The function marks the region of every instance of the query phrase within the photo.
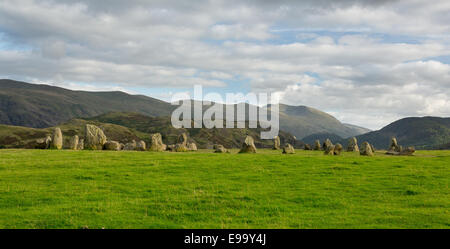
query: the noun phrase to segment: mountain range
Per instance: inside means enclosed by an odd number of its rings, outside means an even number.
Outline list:
[[[44,128],[54,126],[75,118],[88,118],[111,112],[139,113],[151,117],[168,117],[177,106],[164,101],[141,95],[132,95],[122,92],[98,92],[74,91],[54,86],[33,84],[10,80],[0,80],[0,124],[30,127],[35,128]],[[299,139],[312,134],[324,132],[329,132],[344,137],[359,135],[369,131],[363,128],[343,124],[331,115],[313,108],[304,106],[292,106],[280,104],[280,129],[290,133]]]
[[[198,143],[200,148],[210,147],[215,143],[220,143],[229,147],[238,147],[243,136],[247,134],[254,136],[259,147],[270,147],[272,142],[259,139],[261,128],[249,129],[176,129],[171,126],[170,115],[177,106],[164,101],[141,95],[132,95],[122,92],[100,92],[74,91],[53,86],[32,84],[10,80],[0,80],[0,125],[0,146],[7,147],[26,147],[32,145],[33,140],[51,132],[51,127],[61,126],[64,136],[70,136],[76,134],[82,135],[82,126],[87,123],[100,125],[111,138],[125,142],[135,138],[148,141],[151,133],[158,132],[162,134],[165,142],[169,144],[175,142],[178,135],[182,132],[188,132],[191,139]],[[349,137],[355,136],[360,143],[367,141],[372,144],[378,149],[387,149],[391,137],[396,137],[399,143],[404,146],[414,146],[418,149],[450,149],[450,118],[432,117],[411,117],[398,120],[377,131],[371,131],[365,128],[349,124],[345,124],[325,112],[306,106],[294,106],[279,104],[280,136],[283,142],[295,143],[296,147],[301,147],[305,143],[311,144],[317,139],[322,141],[329,137],[334,143],[339,142],[346,146]],[[247,112],[250,104],[245,104]],[[270,105],[262,108],[272,109]],[[204,106],[203,112],[209,108]]]

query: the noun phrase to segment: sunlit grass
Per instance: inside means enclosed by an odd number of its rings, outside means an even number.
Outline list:
[[[448,185],[450,181],[450,151],[419,151],[416,156],[408,157],[387,156],[379,153],[374,157],[363,157],[353,153],[345,153],[341,156],[324,156],[321,152],[297,150],[296,155],[282,155],[280,151],[260,150],[258,154],[215,154],[210,151],[187,153],[118,152],[95,151],[0,150],[0,228],[232,228],[450,228],[450,198]]]

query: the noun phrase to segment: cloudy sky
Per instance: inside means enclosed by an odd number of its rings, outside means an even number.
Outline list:
[[[147,95],[166,100],[170,100],[170,93],[190,91],[195,84],[203,85],[209,92],[273,92],[282,97],[282,102],[294,105],[306,105],[328,112],[342,121],[375,129],[405,116],[450,116],[450,1],[350,1],[333,1],[317,0],[299,1],[180,1],[113,0],[107,1],[85,0],[72,1],[68,0],[0,0],[0,77],[56,85],[72,89],[95,90],[120,90]]]

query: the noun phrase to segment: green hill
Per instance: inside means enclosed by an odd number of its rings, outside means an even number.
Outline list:
[[[333,142],[332,143],[340,142],[339,141],[343,140],[343,138],[335,134],[329,133],[320,133],[318,134],[314,134],[306,137],[302,139],[303,142],[307,144],[313,145],[314,144],[316,140],[320,140],[321,144],[327,139],[329,139]]]
[[[280,104],[279,110],[280,116],[280,129],[290,133],[302,140],[306,137],[310,135],[324,133],[330,133],[335,134],[341,137],[346,137],[358,135],[365,133],[358,128],[357,129],[346,126],[334,117],[322,111],[306,106],[292,106]]]
[[[171,125],[170,117],[151,117],[135,113],[108,113],[88,119],[89,120],[105,123],[111,123],[130,128],[144,134],[161,133],[165,143],[170,144],[176,143],[177,138],[181,133],[186,132],[189,134],[190,138],[196,142],[200,148],[210,148],[215,144],[221,144],[229,148],[238,148],[241,146],[242,140],[247,134],[255,138],[255,145],[258,147],[271,147],[274,143],[270,140],[260,140],[260,133],[264,130],[260,128],[250,129],[246,128],[242,129],[235,128],[231,129],[225,128],[203,129],[183,129],[185,128],[177,129]],[[281,130],[279,135],[282,143],[287,142],[294,144],[295,140],[293,136]],[[297,141],[297,148],[303,145],[301,142]]]
[[[134,139],[139,140],[147,138],[147,134],[145,134],[133,131],[125,127],[113,124],[102,123],[94,121],[88,121],[80,119],[74,119],[58,126],[60,127],[64,138],[64,143],[65,147],[69,144],[69,140],[72,136],[77,135],[84,138],[84,128],[85,124],[93,124],[99,126],[110,140],[120,141],[125,143]],[[54,127],[44,128],[33,128],[17,126],[0,125],[0,148],[34,148],[36,139],[41,138],[52,134]]]
[[[113,111],[120,111],[137,112],[151,116],[169,116],[174,107],[168,103],[148,97],[139,95],[131,95],[121,92],[97,92],[73,91],[62,88],[52,86],[31,84],[9,80],[0,80],[0,123],[2,124],[40,128],[51,127],[74,118],[91,117]]]
[[[392,137],[396,137],[400,145],[405,146],[414,146],[418,149],[430,149],[439,148],[440,145],[444,146],[446,144],[450,143],[450,118],[428,117],[413,117],[409,118],[405,118],[392,123],[378,131],[369,132],[369,133],[357,136],[359,142],[367,141],[373,144],[376,148],[385,149],[389,146],[391,136]]]
[[[98,92],[74,91],[53,86],[32,84],[10,80],[0,80],[0,124],[42,128],[51,127],[75,118],[88,118],[111,112],[130,112],[137,113],[152,117],[169,117],[176,106],[160,100],[140,95],[131,95],[121,92]],[[362,134],[361,130],[349,127],[341,123],[331,115],[306,106],[291,106],[280,104],[280,129],[295,135],[298,139],[312,134],[328,132],[344,137]]]
[[[171,126],[169,117],[149,117],[144,115],[133,113],[110,113],[85,120],[81,119],[74,119],[57,126],[61,128],[65,140],[64,144],[68,145],[70,138],[75,135],[83,137],[85,124],[93,124],[99,126],[104,132],[108,139],[125,143],[135,140],[142,140],[149,144],[150,142],[150,134],[155,133],[161,133],[165,144],[175,144],[179,135],[184,132],[188,133],[189,139],[197,144],[199,148],[211,148],[216,143],[221,144],[228,148],[239,148],[246,135],[252,136],[255,140],[255,145],[260,148],[267,148],[273,146],[273,140],[261,140],[260,137],[261,128],[252,129],[176,129]],[[31,128],[18,126],[0,125],[0,148],[34,148],[36,139],[51,135],[54,127],[46,128]],[[303,145],[300,141],[296,141],[292,135],[281,131],[280,138],[283,143],[288,142],[299,147]]]

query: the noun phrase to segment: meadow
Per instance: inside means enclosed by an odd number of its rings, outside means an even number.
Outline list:
[[[295,155],[283,155],[280,151],[260,150],[258,154],[215,154],[208,150],[188,153],[109,151],[0,150],[0,228],[164,228],[384,228],[450,228],[450,151],[418,151],[415,156],[387,156],[380,152],[374,157],[365,157],[348,152],[340,156],[324,156],[322,152],[297,150]]]

